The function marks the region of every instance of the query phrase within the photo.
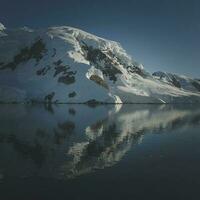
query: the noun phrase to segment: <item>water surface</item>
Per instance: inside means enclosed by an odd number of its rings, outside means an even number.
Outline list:
[[[65,105],[51,106],[37,105],[33,106],[27,105],[0,105],[0,198],[4,200],[11,199],[26,199],[30,200],[59,199],[140,199],[200,199],[200,107],[193,105],[110,105],[91,107],[84,105]]]

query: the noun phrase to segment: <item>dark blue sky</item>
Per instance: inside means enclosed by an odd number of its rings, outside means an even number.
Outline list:
[[[138,61],[144,64],[145,68],[150,71],[162,70],[172,72],[188,75],[200,78],[200,0],[123,0],[119,1],[115,0],[41,0],[0,0],[0,21],[7,27],[12,28],[22,26],[28,26],[34,28],[45,27],[55,25],[67,25],[77,27],[97,35],[103,37],[120,42],[130,55]]]

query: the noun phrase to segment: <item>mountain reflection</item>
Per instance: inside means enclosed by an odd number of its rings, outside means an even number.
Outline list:
[[[74,178],[83,174],[92,172],[97,169],[101,169],[112,166],[119,162],[135,143],[142,143],[142,138],[148,133],[161,133],[176,129],[183,129],[196,124],[200,123],[200,110],[193,106],[149,105],[134,105],[100,106],[92,108],[82,105],[76,105],[44,106],[40,105],[36,106],[20,105],[0,105],[0,182],[7,178],[12,177],[27,178],[33,176],[57,178],[63,179]]]

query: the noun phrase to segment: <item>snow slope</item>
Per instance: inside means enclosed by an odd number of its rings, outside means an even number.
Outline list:
[[[187,91],[200,92],[200,81],[198,80],[193,79],[185,76],[182,76],[170,73],[162,72],[158,71],[160,72],[155,72],[154,71],[153,76],[161,81],[162,81],[170,85],[174,86],[178,88],[181,88]]]
[[[37,102],[60,103],[76,103],[95,102],[118,103],[191,103],[200,102],[200,93],[198,87],[199,82],[197,80],[187,79],[195,82],[195,86],[187,87],[181,82],[181,88],[173,84],[166,78],[164,79],[157,75],[152,75],[144,70],[143,66],[132,59],[121,46],[119,43],[101,38],[78,29],[66,26],[56,27],[51,27],[47,29],[33,30],[26,27],[12,30],[6,28],[0,23],[0,102]]]

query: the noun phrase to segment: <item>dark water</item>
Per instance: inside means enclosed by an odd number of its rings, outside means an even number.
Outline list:
[[[40,105],[35,106],[15,105],[0,105],[0,199],[4,200],[11,199],[43,200],[60,199],[88,199],[137,199],[160,199],[200,199],[200,107],[189,105],[148,105],[100,106],[93,108],[82,105],[61,105],[52,107]]]

